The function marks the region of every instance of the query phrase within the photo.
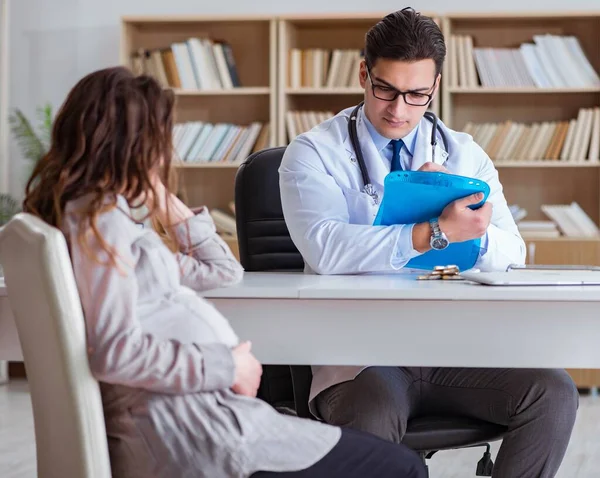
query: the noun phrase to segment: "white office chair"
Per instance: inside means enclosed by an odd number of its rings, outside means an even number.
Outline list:
[[[37,454],[38,478],[111,478],[106,431],[99,387],[88,367],[84,319],[65,239],[61,232],[29,214],[21,213],[14,217],[0,232],[0,262],[3,266],[10,305],[14,315],[25,362],[33,406]]]

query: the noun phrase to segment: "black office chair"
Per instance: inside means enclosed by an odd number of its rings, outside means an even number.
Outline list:
[[[283,217],[280,195],[278,170],[285,148],[279,146],[254,153],[241,165],[235,179],[235,199],[236,221],[241,263],[246,271],[302,271],[304,267],[303,259],[292,241]],[[492,423],[456,416],[415,417],[409,421],[403,443],[420,454],[424,462],[437,452],[443,450],[479,446],[486,446],[484,456],[477,465],[476,476],[491,476],[493,467],[488,442],[501,439],[507,428]],[[306,418],[313,418],[307,405],[312,377],[310,366],[275,366],[265,365],[261,385],[260,396],[271,403],[276,404],[291,398],[297,415]]]

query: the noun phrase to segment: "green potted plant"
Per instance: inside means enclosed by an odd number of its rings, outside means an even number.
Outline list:
[[[39,160],[45,155],[49,148],[51,138],[52,122],[52,108],[50,104],[37,108],[37,124],[35,128],[20,109],[15,109],[9,118],[11,130],[19,146],[24,157],[28,161],[29,165],[26,171],[27,178]],[[7,193],[0,194],[0,226],[6,224],[16,213],[20,211],[20,205],[16,199]]]

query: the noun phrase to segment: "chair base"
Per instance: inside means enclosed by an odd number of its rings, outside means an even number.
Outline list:
[[[476,469],[476,476],[480,476],[491,477],[493,473],[494,465],[491,456],[490,450],[490,446],[487,442],[475,445],[467,446],[460,447],[463,448],[485,446],[486,450],[483,455],[482,459],[478,463]],[[431,457],[440,450],[430,450],[428,451],[419,451],[418,453],[426,469],[427,477],[429,477],[429,468],[426,460],[433,458]]]

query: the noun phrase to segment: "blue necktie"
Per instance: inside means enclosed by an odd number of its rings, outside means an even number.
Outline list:
[[[391,140],[393,147],[393,154],[391,163],[391,167],[390,171],[392,172],[397,171],[401,171],[402,169],[400,158],[400,152],[403,146],[403,142],[400,138],[396,140]]]

